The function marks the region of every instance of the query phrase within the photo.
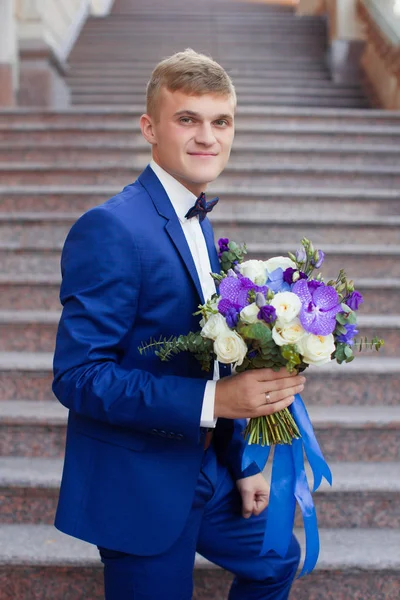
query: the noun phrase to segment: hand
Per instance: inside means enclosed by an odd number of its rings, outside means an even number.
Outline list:
[[[301,375],[291,374],[284,367],[275,373],[272,369],[265,368],[250,371],[224,378],[218,381],[216,387],[214,414],[215,418],[221,417],[233,419],[250,418],[269,415],[288,407],[294,400],[294,396],[304,390],[305,377]]]
[[[236,484],[241,495],[242,501],[242,514],[244,518],[248,518],[253,514],[256,516],[260,514],[268,506],[270,491],[270,487],[260,472],[258,474],[242,479],[237,480]]]

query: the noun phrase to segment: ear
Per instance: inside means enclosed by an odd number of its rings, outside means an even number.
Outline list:
[[[147,114],[143,114],[140,119],[140,125],[143,137],[151,144],[154,145],[156,144],[156,138],[153,126],[153,122],[151,117]]]

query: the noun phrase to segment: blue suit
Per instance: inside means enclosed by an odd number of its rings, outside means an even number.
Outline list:
[[[150,338],[183,334],[199,328],[199,318],[192,316],[203,299],[197,272],[182,229],[168,196],[151,168],[147,168],[137,180],[105,203],[88,211],[72,227],[65,242],[61,263],[63,277],[60,294],[63,310],[58,330],[55,350],[53,393],[69,410],[65,460],[55,524],[62,532],[114,551],[149,557],[166,552],[178,539],[185,527],[192,507],[204,455],[205,430],[199,426],[205,386],[212,374],[203,372],[192,355],[185,353],[165,364],[152,353],[141,355],[137,348]],[[218,419],[213,442],[218,462],[230,471],[233,480],[259,472],[255,464],[242,473],[240,465],[245,441],[241,435],[246,421]],[[211,225],[206,218],[202,226],[213,271],[220,271]],[[221,375],[229,374],[229,368],[222,366]]]

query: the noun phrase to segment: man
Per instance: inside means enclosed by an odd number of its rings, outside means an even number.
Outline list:
[[[61,299],[63,310],[57,335],[53,390],[60,401],[70,409],[63,476],[55,524],[61,531],[97,545],[104,565],[106,600],[190,600],[193,590],[192,575],[196,551],[237,575],[230,593],[230,600],[286,599],[299,562],[299,547],[294,537],[285,559],[271,552],[266,557],[259,557],[265,526],[269,488],[255,464],[242,471],[245,418],[270,414],[292,404],[294,394],[302,391],[305,378],[265,369],[232,376],[226,365],[206,375],[192,355],[182,354],[166,364],[151,353],[141,355],[137,348],[150,337],[180,335],[199,328],[199,320],[192,313],[216,291],[210,272],[220,270],[210,222],[198,216],[185,217],[197,198],[223,170],[229,157],[234,135],[235,91],[230,79],[221,66],[205,56],[188,49],[165,60],[156,67],[147,88],[147,113],[140,118],[142,133],[152,147],[152,161],[139,178],[107,202],[86,212],[73,226],[63,248]]]

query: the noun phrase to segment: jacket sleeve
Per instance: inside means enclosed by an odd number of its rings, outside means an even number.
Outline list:
[[[181,433],[188,440],[198,444],[200,433],[200,418],[206,380],[171,376],[156,376],[140,369],[125,369],[120,366],[119,360],[136,319],[141,282],[141,267],[137,249],[130,233],[120,218],[110,209],[96,207],[83,215],[74,225],[67,236],[61,259],[62,281],[60,298],[63,308],[57,334],[53,366],[54,376],[52,389],[59,401],[72,411],[90,418],[144,432],[157,428]],[[191,402],[181,401],[189,397]]]

